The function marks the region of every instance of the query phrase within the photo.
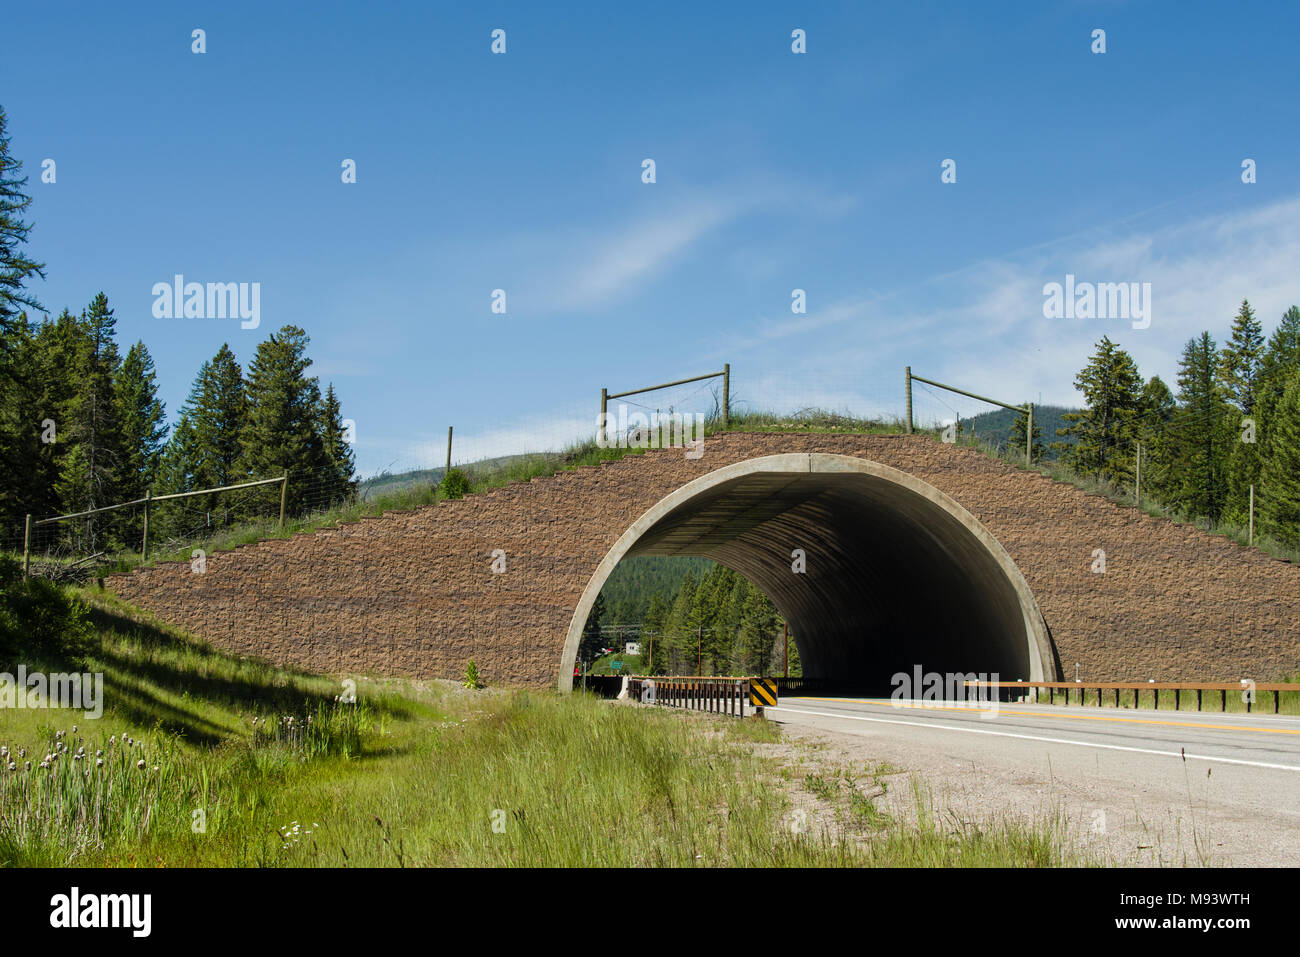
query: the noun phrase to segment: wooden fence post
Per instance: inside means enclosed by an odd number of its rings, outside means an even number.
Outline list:
[[[285,517],[287,494],[287,489],[288,471],[286,470],[281,480],[282,486],[280,505],[279,528],[283,530],[285,522]]]
[[[912,380],[910,366],[905,367],[906,416],[907,420],[907,426],[906,430],[909,435],[913,432],[913,411],[912,388]]]
[[[1033,421],[1033,403],[1029,402],[1026,407],[1027,414],[1026,453],[1026,465],[1032,468],[1032,443]]]
[[[1140,440],[1136,445],[1135,474],[1135,503],[1137,508],[1141,509],[1141,478],[1142,446]]]
[[[726,429],[729,424],[729,398],[730,368],[729,363],[725,363],[723,373],[722,422],[723,428]]]
[[[145,499],[143,507],[143,530],[141,560],[142,562],[147,561],[149,530],[149,517],[151,493],[151,489],[146,489]]]

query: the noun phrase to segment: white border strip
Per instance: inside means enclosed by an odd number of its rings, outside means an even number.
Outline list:
[[[969,728],[936,723],[812,711],[779,706],[766,709],[770,712],[788,711],[794,713],[841,719],[914,726],[924,728],[972,733],[1052,743],[1056,743],[1110,750],[1264,768],[1300,772],[1300,766],[1287,765],[1228,758],[1197,755],[1184,752],[1173,752],[1124,746],[1094,743],[1067,739],[996,731],[979,728]]]

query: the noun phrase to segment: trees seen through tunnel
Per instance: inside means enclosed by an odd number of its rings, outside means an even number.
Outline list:
[[[654,641],[653,673],[660,674],[782,674],[785,666],[783,638],[785,624],[768,596],[740,574],[720,564],[694,559],[641,557],[628,560],[615,570],[599,600],[608,643],[613,644],[621,637],[636,637],[642,645],[642,661],[648,660],[650,641]],[[678,570],[679,577],[665,590],[663,579],[648,570],[656,566]],[[789,654],[790,675],[801,675],[797,648],[791,639]],[[610,609],[633,608],[631,618],[624,613],[615,622]],[[591,631],[593,621],[589,616],[587,633]]]

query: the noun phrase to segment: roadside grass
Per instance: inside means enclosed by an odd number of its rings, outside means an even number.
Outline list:
[[[1080,848],[1071,837],[1063,812],[1045,813],[1029,823],[1008,817],[988,822],[973,822],[937,810],[929,787],[915,775],[908,778],[911,812],[906,819],[890,814],[875,804],[891,788],[889,778],[903,773],[902,769],[887,762],[865,766],[859,774],[848,768],[806,775],[802,785],[835,815],[843,843],[851,843],[863,866],[908,867],[1018,867],[1103,866],[1112,863],[1097,852]]]
[[[754,743],[775,743],[782,740],[781,729],[779,724],[756,715],[751,714],[742,718],[730,718],[725,724],[726,735],[732,740]]]
[[[613,653],[593,660],[586,674],[595,676],[608,675],[640,675],[644,666],[643,656],[617,653]],[[621,667],[616,669],[612,667],[614,662],[621,662]]]
[[[96,638],[78,659],[42,662],[46,668],[104,673],[105,711],[98,720],[78,712],[7,708],[0,712],[0,742],[7,762],[0,770],[0,864],[11,866],[842,866],[977,862],[1074,863],[1054,847],[1035,857],[1023,849],[1037,838],[1012,830],[993,836],[922,835],[892,821],[869,845],[789,828],[791,798],[762,748],[780,739],[774,724],[606,702],[589,695],[495,689],[468,691],[457,684],[357,677],[353,704],[341,679],[298,672],[216,651],[111,598],[86,591]]]

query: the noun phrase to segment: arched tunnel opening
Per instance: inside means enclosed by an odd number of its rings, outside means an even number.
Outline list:
[[[898,674],[978,675],[1005,680],[1049,680],[1058,676],[1046,623],[1022,574],[995,538],[959,504],[933,486],[898,470],[849,456],[804,453],[762,457],[724,467],[683,486],[649,509],[615,544],[591,578],[570,625],[559,675],[561,691],[571,687],[575,652],[589,612],[606,579],[621,559],[639,556],[703,556],[733,569],[764,591],[788,623],[805,675],[835,691],[887,696],[899,685]]]

